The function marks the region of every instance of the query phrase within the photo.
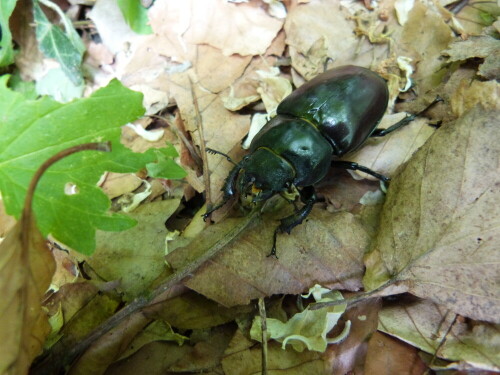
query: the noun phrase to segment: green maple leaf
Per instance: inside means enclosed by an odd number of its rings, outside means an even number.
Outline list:
[[[7,87],[8,75],[0,78],[0,189],[7,213],[19,218],[28,184],[38,167],[47,159],[59,151],[75,145],[90,142],[111,141],[112,153],[88,151],[72,155],[58,162],[45,173],[37,188],[34,200],[34,209],[38,226],[44,235],[52,234],[59,241],[85,254],[91,254],[95,247],[95,230],[120,231],[134,226],[135,222],[127,216],[108,213],[111,200],[95,185],[105,171],[126,173],[134,172],[157,160],[156,151],[150,150],[141,154],[132,152],[120,143],[121,126],[142,116],[144,112],[142,105],[142,94],[129,90],[115,80],[89,97],[64,104],[59,103],[47,97],[31,100]],[[71,195],[65,194],[67,183],[76,185],[78,193]]]

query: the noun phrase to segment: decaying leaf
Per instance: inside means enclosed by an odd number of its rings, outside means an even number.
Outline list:
[[[433,300],[449,308],[456,313],[477,319],[499,323],[500,311],[500,291],[498,287],[499,266],[496,253],[499,237],[500,159],[500,129],[498,125],[499,110],[485,110],[478,106],[456,122],[439,128],[436,132],[392,181],[382,213],[379,232],[372,251],[366,258],[367,271],[363,282],[368,291],[379,287],[392,278],[402,282],[403,289],[421,297]]]
[[[127,298],[132,298],[145,292],[153,280],[157,278],[165,268],[164,257],[164,246],[167,230],[164,223],[175,211],[179,204],[179,199],[172,199],[142,205],[128,215],[138,222],[137,226],[125,232],[97,232],[97,244],[96,253],[85,259],[95,271],[107,281],[120,280],[120,289],[124,291]]]
[[[270,318],[266,318],[267,334],[269,338],[282,343],[282,349],[285,349],[288,343],[296,352],[302,352],[306,348],[313,351],[324,352],[328,344],[341,342],[349,333],[351,322],[347,321],[343,330],[337,337],[327,337],[327,334],[336,326],[341,316],[345,311],[347,304],[309,311],[309,307],[295,314],[288,320],[285,323],[278,319]],[[343,300],[342,294],[337,291],[330,291],[326,289],[318,295],[320,296],[314,296],[316,302],[323,302]],[[262,333],[261,318],[257,316],[255,316],[250,332],[252,339],[262,342]],[[309,294],[301,297],[309,297],[319,285],[310,288]]]

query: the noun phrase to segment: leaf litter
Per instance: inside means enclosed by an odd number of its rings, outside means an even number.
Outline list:
[[[411,57],[413,93],[400,94],[412,104],[390,102],[390,107],[415,113],[438,94],[445,98],[445,103],[428,112],[428,117],[446,122],[434,136],[428,119],[420,119],[384,142],[371,142],[356,160],[373,161],[372,167],[394,177],[377,226],[378,206],[361,206],[358,196],[377,188],[377,184],[364,182],[362,189],[339,174],[330,175],[345,187],[340,195],[328,181],[319,189],[329,200],[316,206],[310,220],[287,235],[278,236],[279,260],[267,258],[276,221],[291,208],[278,208],[244,227],[241,217],[220,219],[231,211],[229,206],[214,215],[217,224],[206,228],[194,224],[201,237],[181,236],[170,242],[191,243],[166,255],[172,270],[162,263],[161,238],[167,233],[161,225],[172,210],[125,239],[115,232],[116,240],[105,239],[104,244],[114,243],[119,250],[122,239],[142,267],[132,270],[120,250],[99,254],[106,260],[100,264],[84,259],[92,281],[84,281],[80,274],[74,284],[62,285],[58,293],[65,323],[61,332],[71,338],[83,338],[91,328],[118,309],[117,301],[134,296],[151,293],[170,272],[181,269],[222,240],[227,243],[179,285],[162,296],[163,300],[141,310],[95,342],[73,367],[72,373],[106,372],[224,371],[233,374],[261,371],[260,347],[248,339],[249,325],[256,313],[251,300],[261,297],[301,294],[316,283],[347,293],[347,301],[363,288],[369,290],[391,282],[384,294],[407,291],[468,318],[492,320],[498,308],[492,265],[485,224],[499,216],[493,204],[468,203],[476,209],[462,215],[473,219],[466,232],[446,222],[447,217],[462,221],[456,201],[470,202],[472,196],[488,200],[486,189],[470,183],[457,194],[446,193],[466,164],[470,174],[466,182],[493,175],[495,170],[471,167],[471,159],[491,164],[494,147],[470,150],[472,130],[498,102],[498,84],[487,79],[498,78],[494,60],[474,65],[485,53],[463,44],[463,57],[451,64],[444,51],[461,42],[452,33],[481,35],[484,28],[462,20],[463,13],[450,11],[441,4],[416,3],[402,27],[394,16],[392,1],[369,13],[361,3],[314,1],[305,4],[288,2],[286,20],[271,17],[259,2],[245,4],[156,1],[148,12],[153,34],[139,36],[118,32],[108,20],[98,22],[99,7],[94,7],[92,16],[107,49],[115,54],[113,61],[105,57],[89,75],[95,86],[118,76],[125,85],[143,93],[147,114],[160,114],[159,124],[176,124],[178,130],[166,135],[178,148],[192,187],[160,182],[175,198],[210,188],[208,196],[213,203],[220,199],[220,188],[231,166],[222,156],[200,154],[205,145],[228,154],[237,161],[244,153],[239,145],[248,131],[252,113],[265,110],[253,100],[275,94],[259,81],[257,70],[266,71],[288,59],[281,75],[298,85],[323,71],[325,64],[330,67],[353,63],[372,68],[389,80],[392,99],[407,82],[395,56]],[[388,329],[386,316],[391,310],[384,304],[378,314],[363,312],[359,304],[347,307],[352,331],[344,342],[328,346],[323,356],[310,352],[283,351],[278,343],[269,342],[269,369],[280,369],[290,373],[344,373],[353,369],[375,369],[373,342],[381,339],[376,327],[413,345],[390,341],[422,368],[435,364],[416,361],[416,348],[434,354],[439,347],[419,345],[411,336],[420,335],[401,319]],[[434,162],[442,167],[428,176],[417,168],[428,167],[434,149],[416,159],[447,128],[441,147],[452,151]],[[451,355],[448,349],[435,353],[442,358],[492,370],[495,359],[478,360],[462,353]],[[407,219],[408,227],[392,229],[402,223],[387,219],[393,199],[400,204],[404,215],[423,214],[421,220]],[[465,244],[444,240],[462,232],[481,240],[463,263]],[[181,348],[177,343],[164,341],[165,322],[174,327],[174,333],[191,337]],[[228,112],[222,99],[232,96],[236,99],[254,96],[247,106]],[[435,228],[434,237],[404,242],[411,231]],[[449,266],[451,271],[439,274],[443,281],[430,289],[426,281],[435,277],[432,268]],[[285,304],[281,309],[281,319],[290,319],[297,310]],[[68,304],[91,285],[86,298],[75,303],[70,314]],[[208,158],[210,181],[204,176],[200,159]],[[410,189],[425,183],[429,184],[423,196]],[[142,204],[145,215],[155,212],[155,203]],[[426,252],[422,250],[432,240],[443,247]],[[440,316],[426,315],[431,331]],[[386,361],[395,363],[397,354],[385,351]],[[158,327],[157,338],[143,339],[154,327]],[[378,311],[376,298],[363,303]],[[244,228],[240,233],[226,235],[237,225]],[[478,5],[464,8],[479,16]],[[480,290],[483,298],[467,297],[464,291],[471,295]],[[416,197],[425,202],[425,211],[418,207]],[[456,138],[470,143],[450,146]],[[490,144],[491,138],[474,142],[478,145]],[[180,132],[185,139],[181,145],[176,136]],[[50,313],[55,315],[59,309],[55,303]],[[197,313],[183,321],[194,307]],[[136,339],[140,349],[130,351]],[[96,320],[84,317],[94,311]],[[128,137],[133,147],[140,141]],[[485,110],[473,109],[480,102]],[[483,156],[472,159],[470,152]],[[454,199],[455,206],[443,204]],[[401,315],[412,317],[406,309]],[[385,124],[396,122],[388,117]],[[441,219],[432,218],[436,211]]]

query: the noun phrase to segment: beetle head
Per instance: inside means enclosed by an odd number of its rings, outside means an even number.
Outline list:
[[[257,202],[266,200],[277,193],[286,190],[291,184],[294,178],[295,174],[293,167],[284,159],[267,148],[259,148],[242,160],[241,165],[241,171],[237,183],[238,188],[242,196],[252,196],[252,202]]]

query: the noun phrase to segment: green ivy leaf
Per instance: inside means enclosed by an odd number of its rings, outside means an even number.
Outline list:
[[[60,17],[62,14],[62,19],[66,29],[66,33],[56,26],[51,23],[44,14],[37,1],[33,2],[33,12],[36,25],[36,36],[40,49],[47,57],[56,59],[61,65],[61,67],[66,74],[77,87],[83,84],[83,79],[80,67],[82,60],[84,50],[83,45],[79,37],[75,37],[76,32],[73,27],[66,19],[64,15],[60,11]],[[43,2],[56,10],[61,10],[55,4],[48,2]]]
[[[135,32],[139,34],[152,34],[152,29],[150,25],[148,25],[149,20],[148,18],[147,9],[143,6],[139,0],[118,0],[118,4],[126,22],[131,28]]]
[[[8,213],[16,217],[20,216],[28,184],[36,169],[47,159],[59,151],[74,145],[89,142],[111,141],[112,153],[85,152],[69,156],[51,167],[44,175],[36,191],[34,207],[38,225],[44,235],[50,234],[67,245],[85,254],[91,254],[95,247],[95,230],[119,231],[132,227],[136,222],[125,215],[107,213],[111,203],[106,195],[95,185],[105,171],[124,173],[134,172],[157,160],[155,150],[149,150],[142,154],[134,153],[120,143],[121,125],[143,116],[142,94],[125,88],[119,81],[114,80],[107,86],[93,93],[90,97],[63,104],[46,97],[35,100],[28,99],[22,94],[7,88],[8,75],[0,79],[0,190]],[[72,195],[64,193],[68,184],[76,185],[77,193]]]
[[[15,7],[17,0],[2,0],[0,3],[0,67],[8,66],[14,62],[14,57],[15,53],[13,48],[12,39],[12,35],[10,31],[9,24],[9,20]]]

